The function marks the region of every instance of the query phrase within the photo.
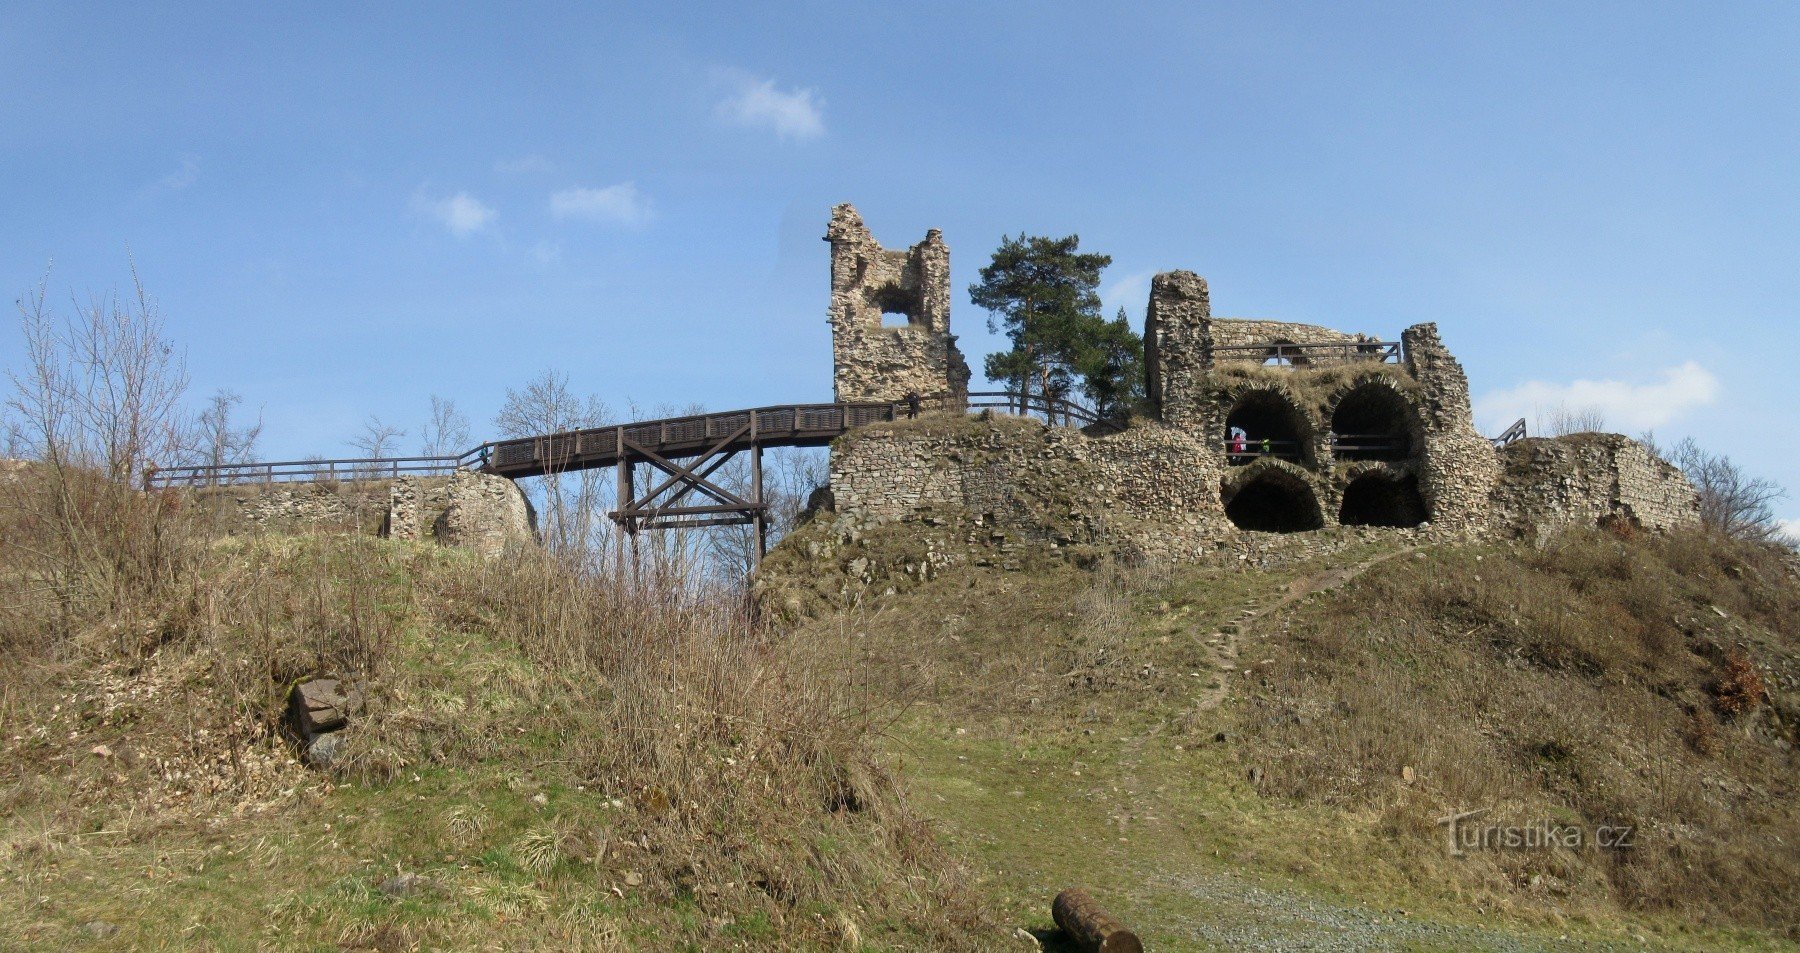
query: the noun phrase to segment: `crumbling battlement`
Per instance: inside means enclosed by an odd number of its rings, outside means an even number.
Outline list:
[[[831,298],[829,316],[833,341],[835,395],[838,402],[897,401],[910,397],[949,398],[948,406],[958,409],[966,400],[970,372],[950,332],[949,251],[937,229],[931,229],[923,241],[904,251],[884,249],[872,236],[851,204],[836,205],[825,238],[831,245]]]
[[[1280,345],[1333,343],[1356,344],[1372,340],[1368,335],[1347,333],[1315,325],[1267,320],[1214,318],[1211,327],[1212,346],[1216,349],[1241,348],[1262,348],[1262,351],[1218,351],[1213,355],[1216,361],[1233,361],[1261,363]],[[1349,355],[1327,354],[1300,357],[1296,364],[1324,364],[1343,363],[1354,358]]]
[[[1183,433],[1150,422],[1099,438],[1029,419],[987,413],[971,418],[932,418],[866,427],[838,439],[831,455],[831,484],[836,509],[875,525],[931,518],[931,514],[951,511],[990,531],[996,538],[1066,547],[1095,545],[1165,558],[1190,557],[1229,530],[1216,495],[1218,472],[1206,466],[1199,447]]]

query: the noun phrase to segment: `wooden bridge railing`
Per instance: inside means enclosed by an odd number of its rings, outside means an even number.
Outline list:
[[[146,488],[193,487],[228,484],[389,479],[404,475],[442,475],[461,469],[479,469],[485,459],[480,448],[460,456],[428,456],[286,461],[148,468],[143,476]]]
[[[1497,437],[1491,441],[1498,450],[1527,437],[1527,426],[1525,418],[1520,418],[1511,425]]]

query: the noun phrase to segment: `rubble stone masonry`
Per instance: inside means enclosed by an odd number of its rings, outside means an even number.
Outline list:
[[[401,476],[396,479],[227,485],[190,491],[198,502],[213,512],[221,530],[228,533],[265,532],[288,533],[338,532],[382,535],[405,540],[433,539],[443,544],[474,549],[488,556],[496,556],[509,545],[535,541],[535,516],[525,496],[511,480],[493,475],[465,471],[442,476]]]
[[[913,394],[921,398],[948,398],[945,405],[958,411],[966,401],[970,372],[950,332],[950,290],[949,251],[937,229],[929,231],[925,240],[904,251],[885,249],[875,241],[852,205],[835,206],[825,238],[831,245],[831,291],[829,322],[832,330],[835,398],[841,402],[902,400]]]

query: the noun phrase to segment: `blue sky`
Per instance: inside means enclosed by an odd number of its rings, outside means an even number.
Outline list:
[[[1434,319],[1466,366],[1489,430],[1557,399],[1599,406],[1619,431],[1689,434],[1800,493],[1794,364],[1800,360],[1800,9],[1790,4],[1269,4],[688,4],[679,6],[571,4],[64,4],[12,2],[0,9],[0,284],[16,296],[54,260],[53,298],[120,286],[132,256],[188,355],[197,395],[229,387],[264,414],[266,456],[338,454],[371,412],[418,433],[432,392],[457,399],[483,436],[507,389],[552,366],[610,404],[739,406],[830,398],[824,225],[832,203],[854,201],[880,240],[899,246],[943,228],[959,293],[952,317],[972,364],[997,345],[962,292],[1003,233],[1080,233],[1084,247],[1114,255],[1105,296],[1140,320],[1150,273],[1187,267],[1210,279],[1216,314],[1313,322],[1390,337],[1412,322]],[[0,335],[0,364],[16,366],[20,341]]]

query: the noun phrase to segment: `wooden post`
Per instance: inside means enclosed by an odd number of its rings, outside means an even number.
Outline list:
[[[751,449],[752,501],[755,505],[753,520],[755,543],[753,569],[759,567],[761,560],[766,553],[767,533],[766,511],[764,501],[762,459],[762,448],[760,443],[754,443]]]
[[[1077,888],[1068,888],[1057,895],[1052,906],[1053,919],[1061,930],[1072,939],[1077,947],[1087,953],[1142,953],[1143,945],[1136,935],[1110,916],[1084,891]]]
[[[616,505],[619,518],[618,526],[626,535],[626,540],[622,540],[618,553],[618,575],[623,578],[623,565],[628,545],[631,551],[632,571],[635,580],[637,565],[637,550],[634,518],[627,512],[632,504],[635,493],[632,464],[623,444],[622,427],[616,435],[618,453],[617,462]]]

